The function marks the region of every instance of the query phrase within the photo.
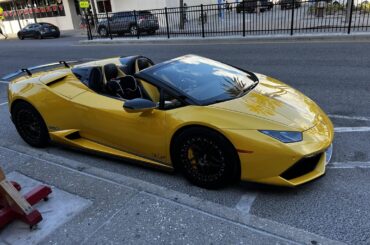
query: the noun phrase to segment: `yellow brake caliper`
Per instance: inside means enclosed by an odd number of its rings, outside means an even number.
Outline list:
[[[189,159],[193,169],[197,169],[197,162],[192,149],[190,148],[189,147],[188,154],[188,159]]]

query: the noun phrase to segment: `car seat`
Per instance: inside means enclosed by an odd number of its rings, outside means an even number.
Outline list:
[[[103,88],[105,87],[101,70],[97,67],[93,67],[90,72],[89,78],[88,81],[88,87],[97,93],[103,93],[105,89]]]
[[[140,86],[139,87],[137,80],[132,76],[128,75],[120,79],[120,86],[122,87],[123,91],[123,98],[129,100],[136,98],[142,98],[142,92]]]
[[[124,92],[120,84],[120,79],[117,78],[119,73],[118,70],[117,66],[115,64],[111,63],[112,64],[108,64],[104,65],[104,73],[106,80],[106,85],[105,85],[107,93],[112,96],[124,98]]]

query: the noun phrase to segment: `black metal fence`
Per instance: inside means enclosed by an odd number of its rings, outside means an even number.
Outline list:
[[[88,39],[129,37],[138,38],[155,36],[168,38],[177,37],[197,37],[265,35],[286,34],[293,35],[297,33],[338,33],[365,32],[370,30],[370,3],[359,0],[353,0],[351,5],[347,6],[347,0],[320,1],[296,0],[284,0],[269,2],[265,0],[259,1],[249,0],[237,3],[205,5],[158,9],[142,11],[133,11],[92,15],[85,15],[84,23],[87,29]]]

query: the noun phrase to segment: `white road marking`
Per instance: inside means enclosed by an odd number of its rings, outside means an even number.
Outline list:
[[[248,194],[242,195],[239,201],[236,205],[235,208],[240,211],[244,214],[249,214],[251,207],[253,203],[257,196],[256,194],[250,193],[252,194]]]
[[[0,83],[5,84],[9,84],[9,82],[4,81],[0,81]]]
[[[336,133],[340,133],[357,132],[370,132],[370,127],[338,127],[334,128],[334,130]]]
[[[5,103],[0,103],[0,107],[1,106],[8,104],[8,102],[3,102]]]
[[[327,115],[331,118],[337,118],[342,119],[355,120],[366,121],[370,121],[370,117],[354,116],[350,116],[338,115],[332,114],[334,115]]]
[[[366,169],[370,169],[370,162],[359,162],[353,161],[351,162],[337,162],[329,163],[327,167],[333,169],[350,169],[359,168]]]

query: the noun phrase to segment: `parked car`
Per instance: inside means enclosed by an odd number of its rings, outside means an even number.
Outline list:
[[[41,39],[46,37],[50,37],[59,38],[60,36],[60,31],[58,27],[52,24],[43,22],[39,22],[41,23],[36,23],[30,24],[25,27],[19,31],[17,35],[20,40],[22,40],[25,38],[34,38]]]
[[[154,34],[159,29],[159,25],[158,18],[149,11],[140,11],[136,12],[136,19],[135,14],[132,10],[128,12],[121,12],[113,13],[112,16],[107,19],[100,21],[97,28],[99,35],[104,36],[108,36],[109,32],[109,27],[112,34],[120,34],[129,33],[132,35],[137,35],[137,31],[144,32],[150,34]],[[109,26],[107,25],[109,20]]]
[[[302,3],[301,4],[301,0],[282,0],[280,1],[281,9],[283,10],[288,9],[297,8],[301,7]]]
[[[32,147],[47,147],[52,140],[77,149],[123,158],[149,166],[170,170],[178,170],[194,184],[206,188],[218,188],[240,180],[283,186],[297,186],[323,176],[333,152],[334,127],[329,118],[317,104],[300,92],[278,80],[196,55],[186,55],[157,64],[147,57],[136,55],[83,62],[61,62],[21,69],[2,78],[8,84],[8,101],[11,118],[20,136]]]
[[[271,1],[267,0],[260,0],[262,1],[252,0],[244,0],[236,6],[236,9],[237,13],[245,12],[252,13],[257,11],[258,3],[259,2],[260,2],[260,11],[263,12],[266,10],[270,10],[273,8],[273,4]],[[244,11],[243,9],[244,7]]]

